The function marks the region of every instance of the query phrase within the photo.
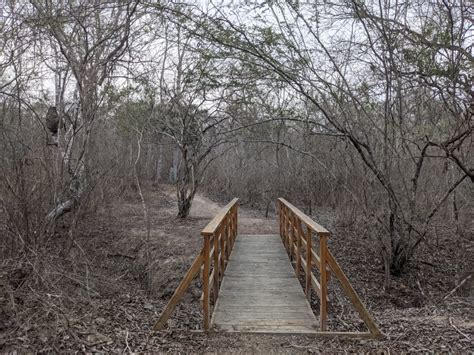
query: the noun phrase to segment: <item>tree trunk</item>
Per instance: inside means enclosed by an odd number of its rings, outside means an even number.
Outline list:
[[[198,185],[198,171],[197,164],[189,154],[187,145],[180,149],[181,153],[180,162],[177,167],[177,187],[178,209],[178,217],[185,218],[190,214],[191,207]]]
[[[189,215],[191,209],[192,203],[192,199],[189,197],[181,197],[180,195],[179,199],[178,208],[178,217],[181,218],[187,218]]]
[[[178,204],[178,218],[188,218],[192,205],[193,200],[196,192],[196,187],[194,184],[190,184],[189,180],[180,186],[177,186]]]

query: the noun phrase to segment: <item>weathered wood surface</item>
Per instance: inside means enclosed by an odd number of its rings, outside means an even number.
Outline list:
[[[238,235],[225,274],[221,287],[218,300],[214,312],[211,326],[216,330],[242,332],[299,333],[314,333],[318,328],[318,322],[312,311],[301,286],[295,275],[295,271],[291,265],[279,235]]]
[[[213,235],[216,231],[222,224],[222,223],[225,218],[229,213],[232,208],[237,205],[239,199],[238,198],[234,198],[231,202],[226,205],[206,226],[202,231],[201,234],[204,235]]]
[[[279,198],[278,201],[279,201],[292,211],[302,222],[316,233],[319,235],[329,235],[329,231],[325,228],[312,220],[310,217],[303,213],[303,212],[283,198]]]

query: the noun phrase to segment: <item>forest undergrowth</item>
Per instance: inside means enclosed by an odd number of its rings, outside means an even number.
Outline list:
[[[436,239],[423,245],[416,259],[410,266],[408,275],[394,279],[390,290],[383,290],[383,272],[378,250],[370,242],[367,226],[360,222],[345,226],[334,210],[315,210],[313,217],[332,232],[329,247],[385,335],[385,340],[327,339],[301,335],[225,334],[199,332],[202,320],[199,303],[201,288],[196,279],[170,320],[166,330],[152,334],[151,328],[202,245],[200,231],[226,201],[216,202],[201,194],[196,195],[190,217],[186,219],[175,218],[177,208],[172,185],[159,185],[145,189],[151,220],[150,240],[146,240],[146,227],[140,200],[132,193],[117,200],[108,208],[82,219],[71,247],[67,247],[68,239],[62,232],[69,223],[66,218],[53,239],[34,255],[30,254],[14,260],[2,260],[0,273],[0,351],[6,353],[17,351],[54,352],[139,352],[144,351],[300,353],[347,351],[369,352],[432,351],[465,352],[474,351],[474,301],[472,269],[473,241],[467,236],[457,239],[454,247],[452,231],[439,229]],[[363,330],[363,324],[351,307],[335,280],[331,279],[329,286],[329,330]],[[244,206],[239,211],[239,233],[277,233],[277,221],[275,213],[264,218],[264,212],[248,209]],[[318,302],[313,296],[312,305],[317,313]]]

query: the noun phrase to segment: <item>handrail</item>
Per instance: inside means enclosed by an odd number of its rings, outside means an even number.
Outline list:
[[[278,201],[292,211],[302,222],[306,224],[306,226],[319,235],[328,235],[330,234],[328,230],[322,226],[315,222],[308,216],[296,207],[283,198],[279,198]]]
[[[355,291],[334,257],[330,252],[327,245],[327,241],[330,234],[326,229],[314,221],[308,216],[283,198],[278,198],[279,224],[280,235],[291,260],[295,260],[296,264],[295,268],[296,276],[299,278],[302,269],[305,275],[305,292],[309,301],[311,297],[311,289],[313,288],[320,300],[320,330],[326,334],[330,334],[330,332],[326,332],[327,324],[327,305],[328,301],[327,292],[327,285],[330,275],[329,270],[331,270],[340,282],[344,291],[367,326],[369,333],[346,333],[351,336],[358,335],[365,335],[377,338],[381,337],[382,335],[375,322],[366,309]],[[319,238],[319,255],[313,250],[312,243],[312,236],[314,232]],[[319,282],[312,270],[312,266],[316,266],[319,271]]]
[[[224,219],[232,208],[236,205],[237,205],[239,198],[235,198],[225,206],[204,228],[201,232],[201,235],[211,235],[215,233],[217,229],[221,226],[224,221]]]
[[[203,262],[202,275],[203,291],[201,297],[201,303],[203,311],[203,326],[204,330],[208,330],[210,326],[210,297],[213,293],[214,304],[216,302],[218,295],[221,281],[237,235],[238,209],[238,199],[234,198],[220,213],[216,215],[202,231],[203,240],[204,244],[203,249]]]
[[[208,331],[210,323],[209,315],[210,297],[212,291],[216,302],[219,290],[219,285],[222,280],[229,257],[237,235],[237,221],[238,199],[234,198],[231,202],[222,209],[201,232],[204,240],[202,249],[200,253],[195,259],[167,304],[161,314],[153,329],[155,331],[163,329],[172,313],[181,299],[184,293],[198,272],[202,270],[203,289],[201,300],[201,305],[203,309],[203,328]]]

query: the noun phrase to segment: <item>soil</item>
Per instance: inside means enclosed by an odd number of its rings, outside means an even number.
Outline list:
[[[146,196],[151,220],[150,234],[148,238],[140,200],[134,195],[124,197],[102,211],[89,215],[78,225],[73,246],[65,255],[66,238],[60,230],[36,257],[2,261],[0,272],[0,351],[5,352],[177,352],[294,353],[373,352],[442,351],[462,353],[474,351],[473,236],[453,238],[451,231],[440,229],[435,239],[424,244],[407,274],[395,279],[390,290],[382,290],[383,275],[378,251],[368,232],[363,234],[364,225],[342,226],[334,211],[318,211],[312,216],[332,232],[329,247],[385,335],[385,340],[361,340],[342,338],[327,338],[299,335],[281,335],[204,333],[200,331],[202,320],[199,303],[201,288],[197,278],[192,284],[163,331],[156,333],[149,332],[186,271],[202,247],[200,231],[225,203],[216,202],[199,193],[194,200],[190,218],[176,219],[177,210],[174,188],[165,184],[148,188]],[[330,280],[329,330],[364,330],[363,324],[351,307],[335,280]],[[241,208],[239,212],[239,234],[277,233],[276,215],[265,218],[262,212]],[[319,303],[313,298],[312,305],[317,313]]]

